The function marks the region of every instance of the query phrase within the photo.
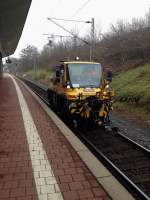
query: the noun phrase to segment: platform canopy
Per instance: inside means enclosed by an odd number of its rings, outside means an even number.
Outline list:
[[[2,53],[2,57],[5,57],[10,55],[13,54],[16,48],[20,38],[25,22],[30,6],[32,0],[0,0],[0,52]]]

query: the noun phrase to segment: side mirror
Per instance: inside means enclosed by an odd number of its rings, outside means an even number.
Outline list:
[[[6,63],[12,63],[11,59],[9,57],[6,59]]]
[[[60,77],[60,71],[58,70],[56,70],[56,77]]]
[[[60,75],[63,76],[64,74],[64,70],[62,68],[60,71]]]
[[[113,75],[111,70],[110,69],[107,73],[107,81],[112,82],[112,77]]]
[[[50,78],[50,82],[53,82],[54,80],[54,78]]]

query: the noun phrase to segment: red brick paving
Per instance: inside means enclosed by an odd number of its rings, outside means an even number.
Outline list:
[[[0,79],[0,142],[1,140],[0,147],[0,200],[7,200],[5,199],[14,200],[30,200],[37,199],[37,193],[31,194],[30,195],[31,187],[35,189],[34,179],[32,175],[32,169],[31,164],[25,132],[20,108],[14,85],[10,77],[5,75],[3,79]]]
[[[37,200],[37,197],[31,164],[26,136],[22,119],[21,112],[13,83],[9,76],[5,76],[4,79],[0,80],[0,139],[1,143],[0,148],[0,200]],[[85,200],[111,200],[93,176],[77,154],[64,137],[56,126],[42,109],[40,106],[28,92],[21,86],[22,90],[27,101],[40,135],[55,175],[65,200],[76,200],[80,199]]]
[[[25,89],[23,85],[19,83],[20,86],[26,100],[29,108],[32,115],[42,141],[49,160],[50,162],[58,183],[63,195],[65,200],[81,200],[79,199],[86,200],[111,200],[108,196],[85,165],[78,155],[65,138],[60,132],[59,130],[53,122],[41,107],[35,100],[29,92]]]

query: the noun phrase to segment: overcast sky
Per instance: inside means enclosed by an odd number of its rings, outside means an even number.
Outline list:
[[[126,22],[130,22],[132,18],[144,17],[145,13],[147,12],[150,7],[150,0],[32,0],[32,2],[26,22],[20,41],[14,56],[18,56],[21,49],[25,48],[27,44],[33,45],[41,49],[47,42],[47,36],[42,34],[53,34],[70,35],[51,22],[47,20],[47,17],[52,17],[69,19],[82,20],[91,20],[91,18],[95,18],[95,25],[96,29],[105,32],[109,30],[111,24],[117,23],[115,22],[121,19]],[[90,24],[59,21],[55,21],[62,25],[66,28],[70,30],[77,29],[79,30],[79,35],[84,36],[90,29]]]

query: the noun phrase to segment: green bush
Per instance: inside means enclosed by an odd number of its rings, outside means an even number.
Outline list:
[[[43,82],[45,80],[49,79],[51,77],[52,71],[53,70],[45,69],[40,69],[35,72],[34,70],[27,71],[25,74],[25,77],[29,78],[29,79]]]

